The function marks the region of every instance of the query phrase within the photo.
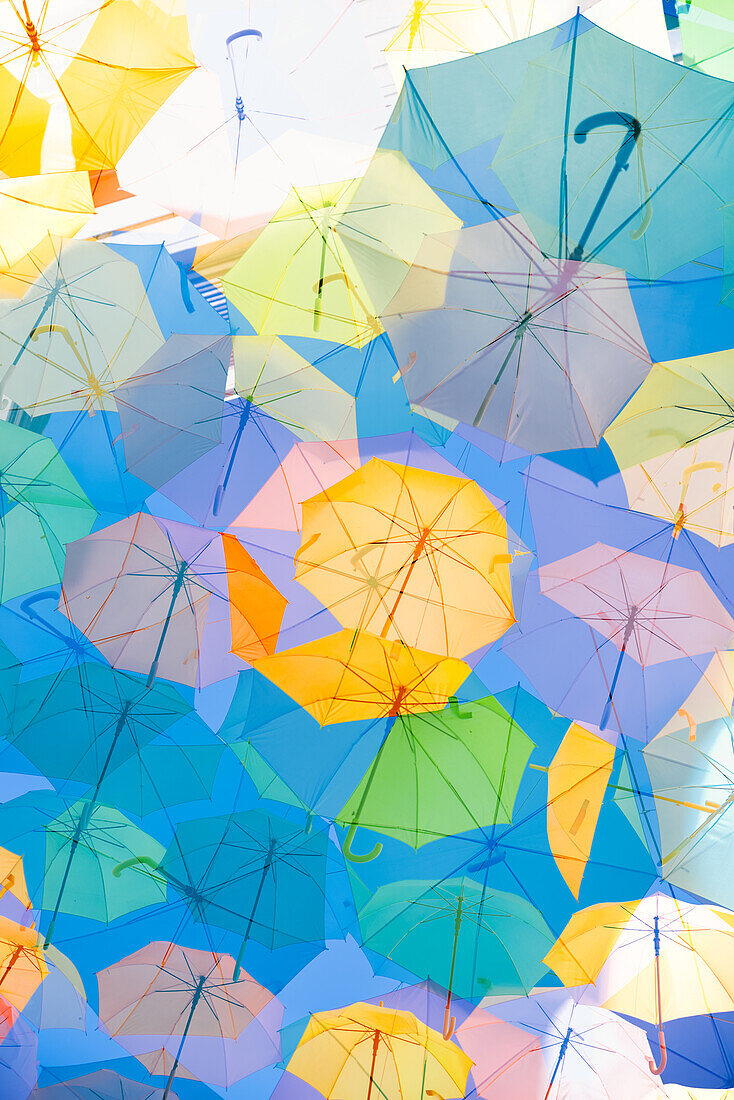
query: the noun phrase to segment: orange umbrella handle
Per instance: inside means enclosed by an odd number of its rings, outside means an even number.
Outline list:
[[[658,1065],[652,1057],[648,1059],[649,1068],[651,1073],[657,1076],[661,1075],[664,1070],[667,1063],[667,1049],[664,1031],[662,1023],[659,1028],[658,1035],[660,1050],[660,1060]]]
[[[456,1018],[450,1014],[450,994],[446,1004],[443,1028],[443,1038],[447,1041],[452,1038],[456,1025]]]

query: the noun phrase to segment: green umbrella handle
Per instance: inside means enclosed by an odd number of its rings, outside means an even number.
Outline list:
[[[352,862],[359,863],[363,863],[371,861],[379,856],[383,848],[382,843],[377,842],[371,851],[361,855],[353,853],[351,849],[351,845],[359,823],[355,820],[350,827],[342,847],[342,851],[345,858]]]
[[[130,858],[117,864],[112,871],[113,877],[119,878],[123,871],[137,865],[144,864],[155,870],[159,870],[159,865],[152,857],[143,855]]]

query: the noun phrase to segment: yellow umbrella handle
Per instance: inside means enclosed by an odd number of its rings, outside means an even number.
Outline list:
[[[342,851],[345,858],[352,862],[361,863],[372,861],[380,855],[383,847],[382,843],[377,842],[371,851],[361,855],[353,853],[351,849],[351,845],[359,823],[355,820],[350,827],[342,847]]]

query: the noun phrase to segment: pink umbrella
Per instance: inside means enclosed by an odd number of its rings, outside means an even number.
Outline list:
[[[477,1094],[487,1100],[607,1100],[621,1096],[626,1100],[663,1100],[664,1091],[649,1069],[650,1050],[645,1032],[610,1011],[581,1003],[565,988],[494,1005],[488,1010],[478,1007],[457,1031],[458,1042],[475,1062],[472,1072]]]
[[[596,543],[588,548],[539,569],[541,592],[586,622],[612,642],[620,651],[600,725],[602,731],[607,724],[613,705],[613,696],[625,652],[643,667],[685,656],[689,657],[728,647],[734,632],[734,621],[698,572],[631,552]]]
[[[236,983],[233,978],[234,960],[228,955],[186,948],[158,940],[98,973],[100,1016],[112,1036],[134,1055],[164,1046],[170,1053],[170,1068],[164,1094],[167,1099],[183,1057],[191,1072],[208,1080],[212,1068],[222,1056],[221,1048],[214,1055],[213,1044],[236,1040],[257,1021],[273,1000],[273,995],[242,970]],[[202,1054],[201,1042],[204,1038],[209,1041]],[[194,1048],[190,1056],[186,1049],[190,1043]],[[255,1024],[260,1040],[262,1031]]]
[[[234,537],[138,513],[68,545],[60,609],[103,653],[113,667],[147,675],[149,685],[158,675],[184,684],[204,686],[234,674],[245,667],[231,649],[250,660],[273,652],[286,602]]]

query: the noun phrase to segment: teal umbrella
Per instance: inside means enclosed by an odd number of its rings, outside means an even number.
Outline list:
[[[71,473],[51,440],[0,419],[0,602],[60,582],[63,574],[66,544],[89,534],[97,515],[96,511]]]
[[[655,279],[681,265],[722,245],[722,205],[734,199],[734,85],[673,63],[611,35],[578,16],[560,30],[554,46],[528,64],[525,78],[492,166],[521,211],[545,254],[576,260],[595,260],[623,268],[642,279]]]
[[[538,911],[527,901],[512,894],[490,889],[468,877],[462,877],[433,882],[421,880],[392,882],[379,887],[359,913],[363,946],[393,961],[419,977],[437,981],[448,990],[445,1016],[444,1034],[447,1039],[454,1032],[450,1014],[452,995],[471,1000],[489,994],[527,994],[547,969],[542,960],[556,939]]]
[[[156,862],[163,856],[163,846],[113,808],[86,800],[79,800],[46,826],[46,860],[41,907],[52,914],[44,937],[46,947],[52,942],[58,913],[69,913],[106,923],[143,907],[165,902],[165,883],[141,870],[121,882],[113,873],[116,866],[134,852]]]
[[[119,865],[114,872],[117,878],[145,864],[156,881],[167,881],[181,897],[197,921],[227,929],[243,937],[235,966],[235,981],[239,973],[246,944],[250,938],[272,950],[291,944],[323,940],[325,916],[325,883],[329,842],[327,835],[272,814],[254,810],[181,823],[163,859],[154,861],[142,852]]]

